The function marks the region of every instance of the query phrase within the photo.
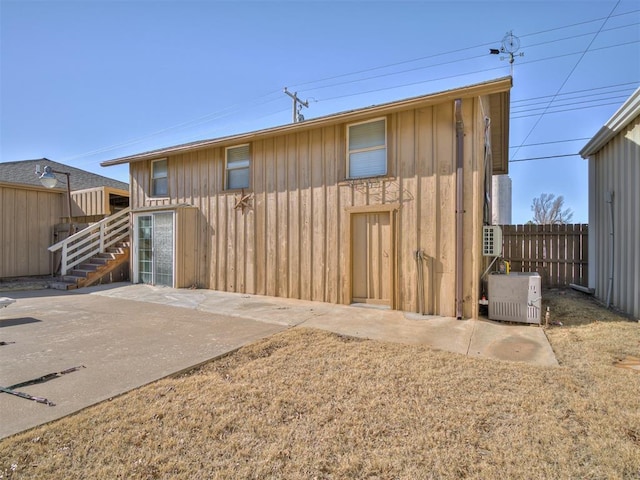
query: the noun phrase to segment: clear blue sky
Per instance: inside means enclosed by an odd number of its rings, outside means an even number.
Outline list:
[[[563,195],[577,222],[587,222],[587,163],[576,155],[520,161],[524,159],[576,154],[640,84],[640,3],[636,1],[490,1],[448,2],[288,1],[284,2],[152,1],[21,1],[0,0],[0,103],[0,162],[46,157],[128,182],[127,167],[100,168],[101,161],[165,146],[289,123],[291,119],[291,100],[281,92],[285,86],[311,103],[302,113],[309,118],[461,86],[509,75],[509,62],[487,52],[499,47],[507,31],[519,38],[522,57],[515,57],[510,134],[514,224],[531,220],[530,201],[544,192]]]

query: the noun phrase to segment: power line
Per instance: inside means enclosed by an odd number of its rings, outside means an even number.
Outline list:
[[[588,95],[583,95],[580,97],[587,97],[620,92],[627,92],[635,90],[637,88],[638,82],[628,82],[628,83],[612,85],[572,91],[563,93],[557,95],[557,97],[577,94],[587,92],[593,92],[597,90],[602,90],[624,86],[628,86],[626,88],[607,92],[595,93]],[[546,96],[534,97],[517,100],[511,100],[511,105],[519,103],[550,98],[554,95],[548,95]],[[514,108],[520,108],[519,104]]]
[[[242,108],[243,104],[237,104],[215,112],[173,126],[167,127],[152,133],[133,139],[129,141],[106,147],[72,157],[66,160],[76,159],[80,157],[102,153],[126,146],[132,145],[161,134],[176,130],[198,125],[216,120],[228,116],[233,115]],[[385,65],[343,74],[312,81],[302,83],[294,86],[304,86],[365,73],[417,62],[446,55],[449,55],[496,44],[494,41],[474,46],[462,48],[405,61],[397,62]],[[602,29],[608,19],[634,14],[640,11],[638,10],[611,15],[620,2],[618,2],[611,13],[606,17],[586,21],[521,35],[521,37],[530,37],[556,31],[596,22],[604,19],[605,21],[596,35],[599,33],[629,27],[637,24],[628,25],[606,29]],[[397,88],[416,85],[481,73],[485,73],[496,70],[499,70],[505,67],[494,68],[474,71],[422,81],[382,88],[375,89],[356,93],[326,98],[325,101],[338,99]],[[341,83],[316,87],[315,89],[326,88],[351,83],[363,82],[367,80],[395,75],[455,63],[462,61],[471,60],[486,56],[486,54],[469,57],[452,61],[443,62],[436,64],[413,68],[397,72],[391,72],[364,78],[356,79]],[[589,50],[588,46],[586,51],[562,55],[567,56],[581,54],[578,65],[588,50],[590,52],[635,43],[639,41],[625,43]],[[543,61],[555,58],[559,58],[559,56],[555,56],[542,59],[520,63],[521,65]],[[259,100],[281,92],[279,90],[257,98]],[[562,38],[548,42],[543,42],[545,44],[563,41],[573,37]],[[548,103],[552,104],[556,97],[563,95],[558,92],[550,98],[553,99]],[[278,99],[274,99],[258,103],[258,105],[270,103]],[[526,101],[528,100],[519,100],[511,103]],[[543,43],[531,45],[534,46],[542,45]],[[577,36],[590,35],[588,34],[581,34]],[[590,45],[594,42],[595,36]],[[560,113],[558,112],[547,112],[550,113]],[[523,118],[521,117],[511,117],[514,118]],[[545,115],[544,111],[541,115]]]
[[[587,32],[589,33],[578,34],[567,37],[562,38],[548,41],[535,44],[527,45],[527,48],[532,48],[568,40],[574,40],[577,38],[594,34],[597,32]],[[638,26],[640,23],[632,23],[634,24],[629,24],[622,26],[613,27],[608,29],[603,30],[601,33],[608,32],[621,29],[626,28],[633,26]]]
[[[570,139],[545,142],[536,143],[530,144],[523,144],[516,146],[511,146],[508,148],[517,148],[535,146],[539,146],[552,144],[565,143],[573,142],[590,140],[590,138],[586,137],[584,138]]]
[[[384,69],[417,62],[441,56],[450,55],[461,52],[495,45],[499,40],[439,53],[417,58],[356,71],[296,84],[291,87],[297,88],[323,82]],[[520,37],[527,37],[534,36],[596,22],[605,19],[606,18],[605,17],[586,21],[526,34],[520,35]],[[615,15],[611,15],[607,18],[614,18],[629,15],[640,12],[640,10],[634,10]],[[358,81],[362,81],[378,77],[366,77],[358,80],[352,80],[342,83],[335,84],[334,86],[352,83]],[[551,41],[545,43],[552,43],[567,40],[565,39]],[[624,27],[614,27],[604,31],[608,31]],[[307,89],[314,90],[325,87],[322,86]],[[473,59],[478,57],[471,57],[463,60]],[[451,62],[434,65],[439,66]],[[420,67],[423,68],[429,68],[432,66]],[[415,71],[415,68],[407,71]],[[581,33],[579,36],[585,35]],[[460,59],[455,61],[460,62]]]
[[[633,10],[631,11],[625,12],[614,15],[609,15],[606,17],[601,17],[596,19],[584,21],[572,24],[545,30],[533,33],[520,35],[522,37],[532,36],[551,32],[583,25],[609,19],[628,15],[633,14],[640,12],[640,10]]]
[[[452,75],[413,82],[395,85],[393,86],[380,88],[356,92],[358,93],[346,94],[327,98],[317,101],[327,101],[351,97],[370,93],[374,93],[398,88],[418,85],[438,81],[451,79],[460,77],[488,72],[505,68],[504,66],[491,68],[460,73]],[[573,52],[573,53],[550,57],[540,59],[526,62],[521,62],[520,65],[522,65],[544,61],[551,59],[556,59],[561,57],[581,54],[584,56],[584,52]],[[597,51],[635,43],[640,43],[640,39],[639,41],[628,42],[621,44],[617,44],[598,48],[590,51]],[[551,101],[558,95],[553,95]]]
[[[520,159],[515,159],[509,160],[509,163],[514,163],[518,162],[531,161],[549,159],[559,158],[570,157],[579,156],[578,152],[577,153],[570,154],[554,155],[550,156],[532,157]]]
[[[620,102],[611,102],[609,103],[605,103],[596,105],[586,106],[554,111],[547,111],[540,113],[535,113],[524,115],[510,116],[511,119],[517,119],[538,116],[553,114],[558,113],[564,113],[570,111],[584,110],[585,109],[601,107],[603,106],[620,105]],[[527,136],[523,142],[529,137]]]
[[[313,92],[327,88],[357,83],[384,77],[388,77],[421,70],[425,70],[450,64],[459,63],[463,61],[486,57],[486,54],[485,54],[424,66],[372,76],[355,79],[311,88],[306,91]],[[365,93],[370,93],[423,83],[460,77],[466,75],[489,72],[489,71],[501,69],[505,67],[498,67],[481,70],[452,75],[424,81],[398,85],[395,87],[387,87],[376,90],[369,90],[365,92],[361,92],[334,97],[325,98],[324,101],[356,96]],[[519,62],[519,65],[524,65],[576,55],[584,55],[585,52],[578,51],[560,55],[556,55],[535,60]],[[615,44],[589,50],[592,52],[638,43],[640,43],[640,39],[628,42]]]
[[[598,31],[591,40],[589,44],[562,83],[553,97],[549,103],[548,109],[551,104],[555,99],[562,89],[566,84],[571,76],[575,71],[582,60],[591,47],[609,19],[610,19],[613,13],[620,3],[621,0],[618,0],[609,14],[600,27]],[[540,114],[538,119],[532,127],[529,132],[526,136],[523,142],[527,141],[529,137],[538,125],[546,113],[547,109]],[[518,153],[517,149],[514,155]]]
[[[557,108],[566,107],[610,100],[614,100],[623,101],[627,99],[629,95],[617,95],[610,97],[604,97],[574,102],[566,103],[554,103],[552,108]],[[546,110],[551,107],[547,106],[543,107],[536,107],[536,105],[543,105],[541,104],[536,104],[532,105],[525,106],[519,107],[515,107],[522,109],[517,111],[511,110],[511,113],[520,114],[520,113],[531,112],[539,110]],[[568,102],[571,100],[579,100],[579,98],[572,98],[563,100],[564,102]]]
[[[244,107],[244,104],[236,104],[206,115],[149,133],[145,135],[123,142],[104,147],[63,159],[62,161],[69,161],[88,156],[92,156],[100,153],[104,153],[128,146],[134,145],[143,141],[171,131],[178,130],[189,127],[194,127],[198,125],[223,118],[234,114],[236,110]],[[257,98],[257,100],[269,97],[275,93],[281,93],[279,91],[269,93]],[[277,99],[259,102],[258,105],[262,105],[276,101]]]

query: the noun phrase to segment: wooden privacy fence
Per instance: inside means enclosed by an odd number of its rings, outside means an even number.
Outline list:
[[[541,225],[528,224],[524,225],[502,225],[503,241],[503,258],[511,263],[511,272],[538,272],[541,277],[543,286],[548,288],[567,286],[571,283],[586,286],[588,282],[588,224]]]

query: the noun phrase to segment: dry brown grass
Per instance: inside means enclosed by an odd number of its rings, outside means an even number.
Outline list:
[[[576,292],[546,294],[544,303],[551,306],[552,319],[564,325],[546,330],[562,366],[553,368],[470,358],[420,347],[351,339],[309,329],[293,329],[248,347],[179,378],[168,378],[62,420],[0,442],[0,474],[5,478],[128,478],[139,479],[170,478],[281,478],[292,479],[323,478],[594,478],[640,478],[640,373],[612,366],[617,357],[640,354],[640,326],[606,311]]]

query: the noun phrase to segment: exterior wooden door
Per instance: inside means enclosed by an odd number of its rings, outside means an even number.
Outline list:
[[[392,252],[393,246],[392,235],[391,212],[355,213],[351,216],[352,259],[352,270],[351,274],[352,292],[352,303],[363,303],[392,306]]]

